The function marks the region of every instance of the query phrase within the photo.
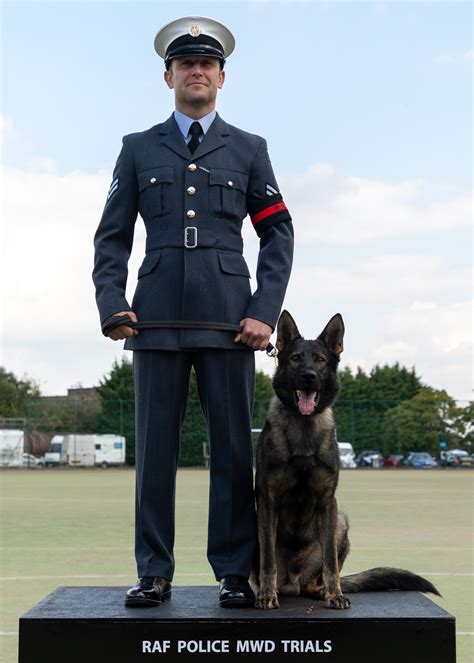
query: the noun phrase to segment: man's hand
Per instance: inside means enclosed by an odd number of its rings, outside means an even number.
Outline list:
[[[138,331],[126,325],[122,325],[115,328],[109,332],[108,337],[114,340],[122,340],[133,335],[137,335]],[[131,311],[124,311],[113,315],[115,316],[120,316],[127,315],[131,318],[133,322],[138,322],[137,317],[135,313]]]
[[[256,350],[265,350],[268,344],[273,329],[265,323],[251,318],[245,318],[238,323],[243,327],[243,330],[234,337],[234,342],[242,342]]]

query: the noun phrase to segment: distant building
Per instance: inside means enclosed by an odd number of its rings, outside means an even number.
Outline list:
[[[96,388],[94,387],[87,388],[81,387],[74,387],[67,390],[67,395],[49,396],[42,396],[39,400],[45,403],[70,404],[75,404],[80,403],[83,405],[87,405],[88,411],[99,411],[101,407],[101,398]]]

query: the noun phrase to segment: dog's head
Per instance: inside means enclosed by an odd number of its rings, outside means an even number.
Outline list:
[[[287,311],[283,311],[278,322],[276,347],[278,351],[278,366],[273,379],[273,386],[278,396],[287,408],[304,416],[310,416],[321,412],[335,401],[340,387],[337,371],[340,355],[343,350],[344,324],[341,314],[334,315],[317,338],[313,340],[305,340],[301,335],[292,317]]]

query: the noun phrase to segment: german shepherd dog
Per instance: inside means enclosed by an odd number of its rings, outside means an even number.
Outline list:
[[[340,313],[333,316],[316,340],[306,340],[301,336],[291,315],[284,310],[278,322],[277,333],[278,366],[273,379],[274,394],[257,447],[256,490],[260,559],[258,582],[256,606],[262,609],[279,608],[279,596],[302,595],[324,600],[327,608],[348,609],[351,604],[343,592],[395,590],[415,590],[440,595],[437,589],[427,580],[408,571],[391,568],[377,568],[340,578],[339,572],[349,551],[348,524],[346,516],[338,511],[335,495],[339,472],[339,456],[332,407],[340,388],[337,369],[343,346],[344,324]]]

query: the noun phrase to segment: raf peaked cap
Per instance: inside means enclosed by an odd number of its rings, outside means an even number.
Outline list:
[[[167,69],[171,59],[191,55],[205,55],[218,58],[223,66],[226,58],[231,54],[235,46],[235,40],[231,32],[221,23],[211,18],[199,16],[191,16],[178,19],[162,27],[157,34],[154,41],[155,51],[164,59]]]

